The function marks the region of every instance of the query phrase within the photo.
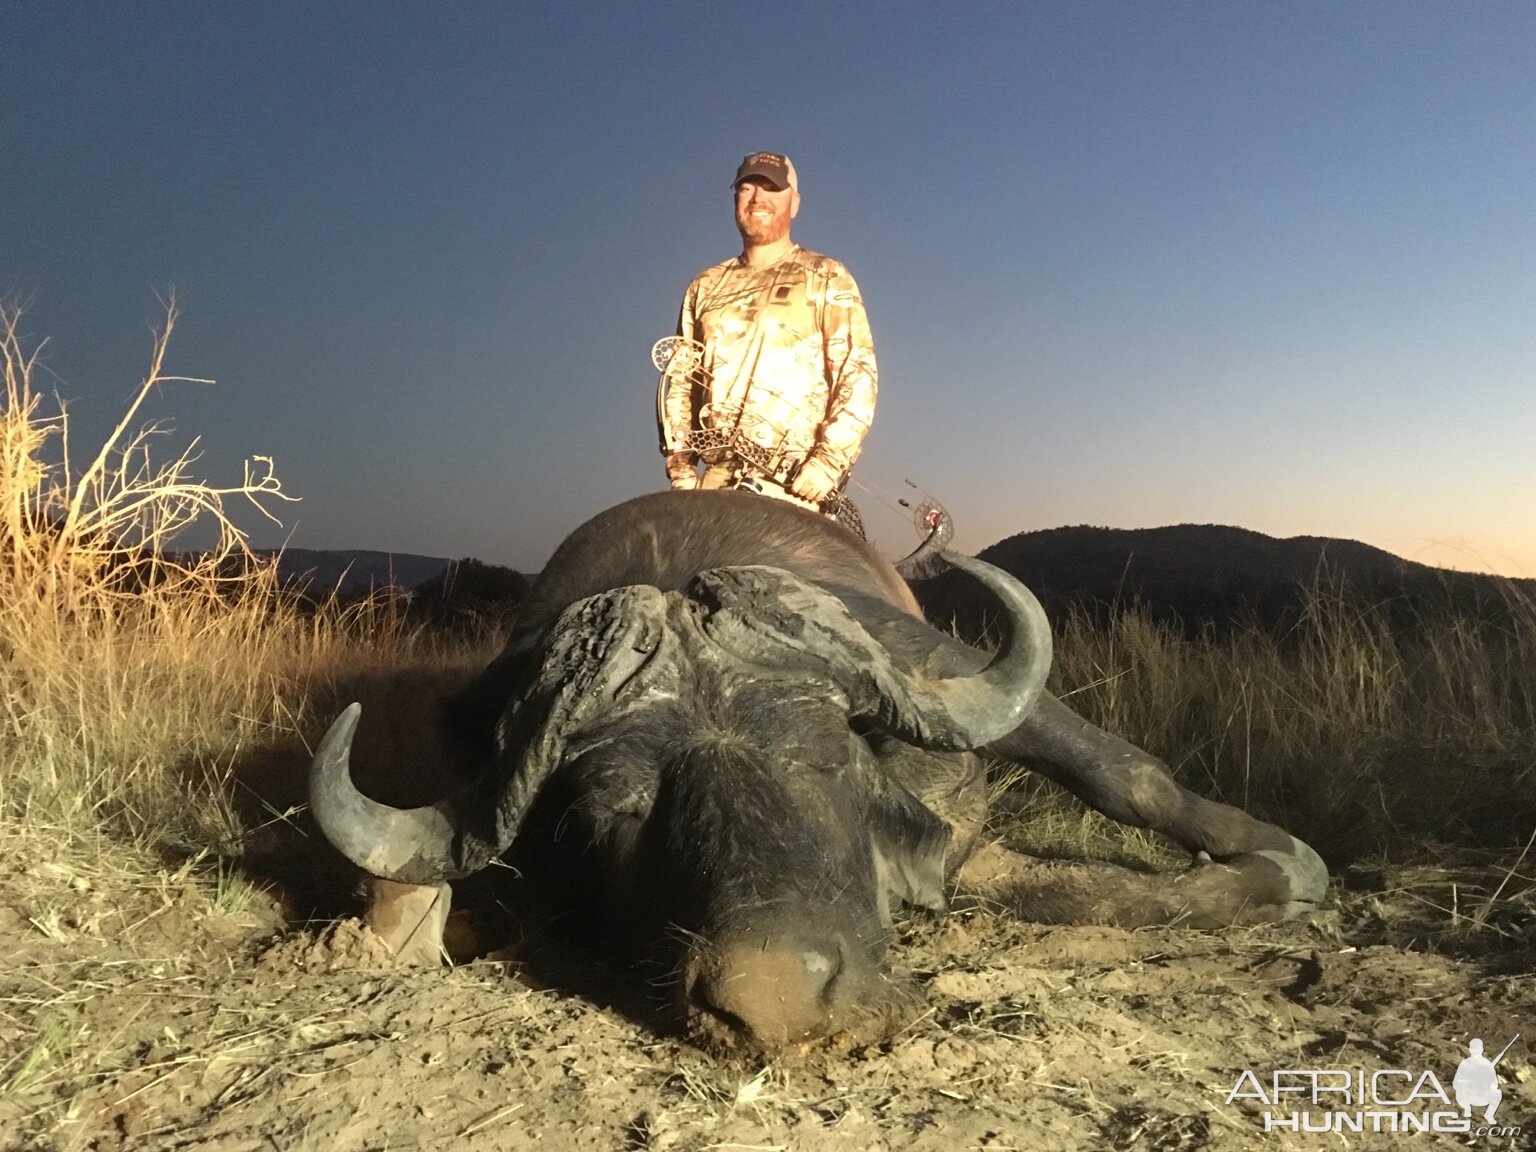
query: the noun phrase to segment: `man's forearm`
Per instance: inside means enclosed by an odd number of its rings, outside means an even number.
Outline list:
[[[818,432],[817,443],[810,456],[838,475],[848,472],[857,458],[873,420],[878,388],[877,366],[872,335],[863,303],[852,277],[844,270],[829,289],[829,297],[841,306],[828,308],[824,324],[825,369],[831,385],[825,421]]]
[[[834,394],[834,402],[808,459],[819,462],[837,475],[847,472],[858,458],[873,418],[877,387],[872,363],[867,369],[861,364],[845,375],[843,384]]]
[[[666,458],[666,470],[671,487],[682,489],[690,489],[696,487],[698,482],[697,469],[698,454],[689,450],[669,453]]]

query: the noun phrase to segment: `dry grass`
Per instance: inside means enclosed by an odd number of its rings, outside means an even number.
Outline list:
[[[67,1119],[69,1101],[53,1101],[48,1089],[61,1084],[80,1086],[111,1065],[118,1038],[90,1026],[88,1005],[122,986],[174,979],[177,966],[151,953],[142,963],[120,956],[107,969],[89,961],[47,962],[49,942],[91,951],[116,940],[156,940],[156,923],[195,923],[194,937],[247,917],[259,898],[234,865],[247,830],[234,815],[228,774],[251,746],[299,742],[307,702],[367,633],[369,642],[389,638],[389,628],[362,609],[306,611],[278,588],[274,562],[252,555],[231,515],[233,502],[267,513],[287,497],[265,457],[247,462],[241,482],[221,488],[193,478],[196,440],[159,463],[151,450],[164,448],[169,429],[136,425],[146,399],[161,386],[203,382],[167,374],[164,364],[177,313],[173,303],[152,343],[149,368],[108,441],[86,456],[71,444],[68,413],[37,390],[40,344],[28,346],[18,305],[0,303],[0,358],[7,388],[0,420],[0,842],[1,929],[38,942],[45,952],[11,956],[15,976],[0,1006],[0,1102],[43,1101]],[[175,551],[194,525],[212,545],[193,553]]]
[[[1362,606],[1323,587],[1312,589],[1307,620],[1291,636],[1277,638],[1256,627],[1228,639],[1191,639],[1133,613],[1122,616],[1109,629],[1096,629],[1081,617],[1070,622],[1060,645],[1056,677],[1070,704],[1096,722],[1163,756],[1190,787],[1266,814],[1310,839],[1335,861],[1416,851],[1432,843],[1517,850],[1536,826],[1536,601],[1513,585],[1504,586],[1504,611],[1495,623],[1427,609],[1407,627],[1392,627],[1388,606]]]
[[[45,826],[65,842],[109,830],[136,842],[179,836],[191,843],[234,833],[231,821],[216,808],[217,789],[194,789],[199,802],[189,805],[186,777],[216,774],[218,763],[258,729],[285,722],[281,685],[291,682],[293,646],[307,647],[300,622],[276,590],[274,566],[251,555],[225,507],[235,497],[262,509],[286,497],[265,458],[248,463],[242,483],[221,489],[190,478],[196,441],[162,465],[150,457],[165,428],[132,426],[146,398],[158,387],[187,379],[165,374],[163,363],[177,315],[173,304],[154,339],[149,370],[109,440],[78,468],[63,405],[49,413],[34,382],[40,348],[24,346],[19,307],[0,307],[0,349],[6,381],[6,408],[0,419],[0,655],[7,685],[0,706],[0,745],[10,769],[0,781],[0,854]],[[188,558],[174,552],[178,537],[195,522],[210,526],[215,546]]]
[[[1270,818],[1313,843],[1344,877],[1343,920],[1358,937],[1407,946],[1446,947],[1462,953],[1533,946],[1536,934],[1536,598],[1507,582],[1500,611],[1479,617],[1426,607],[1405,624],[1401,605],[1363,605],[1322,584],[1311,588],[1306,619],[1289,636],[1277,637],[1256,626],[1226,639],[1192,638],[1131,611],[1104,628],[1075,616],[1058,642],[1053,688],[1084,716],[1163,757],[1188,787]],[[1165,842],[1087,813],[1039,779],[1014,773],[1001,779],[997,829],[1014,847],[1048,856],[1089,856],[1127,864],[1167,866],[1178,862]]]

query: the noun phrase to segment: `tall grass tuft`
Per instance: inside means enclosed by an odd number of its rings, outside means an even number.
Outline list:
[[[307,602],[279,585],[275,559],[254,554],[234,517],[241,506],[267,516],[286,496],[268,459],[254,457],[239,482],[222,487],[194,478],[196,440],[160,459],[170,430],[142,423],[145,401],[160,387],[204,382],[169,374],[164,364],[178,314],[171,304],[151,346],[149,368],[106,442],[86,453],[71,442],[68,413],[36,388],[42,345],[23,336],[21,307],[0,302],[0,360],[6,388],[0,419],[0,918],[9,964],[1,965],[0,1106],[10,1147],[77,1147],[79,1134],[101,1119],[77,1103],[96,1085],[112,1085],[140,1053],[174,1034],[137,1008],[114,1010],[126,991],[171,1005],[189,973],[205,967],[271,912],[272,898],[250,883],[261,840],[291,848],[302,828],[284,819],[303,793],[262,790],[270,775],[307,762],[305,746],[335,702],[333,695],[407,662],[428,669],[453,657],[404,629],[400,612],[381,598],[350,606]],[[234,1033],[211,1027],[205,1043],[229,1042]],[[113,1086],[110,1097],[131,1100],[137,1092]],[[200,548],[190,551],[184,537],[195,527]]]
[[[1226,638],[1186,636],[1132,611],[1103,628],[1081,614],[1068,621],[1058,646],[1057,685],[1070,704],[1098,723],[1166,758],[1186,784],[1279,821],[1338,861],[1449,844],[1504,849],[1521,845],[1536,827],[1536,600],[1514,583],[1504,585],[1502,611],[1479,616],[1431,606],[1372,605],[1320,582],[1308,591],[1305,619],[1282,637],[1255,626]]]
[[[165,358],[178,315],[173,301],[153,338],[149,368],[107,441],[86,455],[71,441],[68,415],[61,403],[48,404],[35,383],[42,343],[30,344],[21,331],[22,307],[0,303],[0,353],[6,388],[0,429],[0,761],[0,853],[57,858],[109,831],[135,843],[218,844],[236,833],[220,788],[209,786],[236,749],[263,729],[292,723],[293,685],[336,637],[322,617],[302,616],[277,587],[274,562],[254,555],[231,517],[231,501],[245,502],[269,517],[274,503],[287,500],[268,458],[250,459],[241,482],[223,488],[192,478],[196,440],[160,463],[151,452],[166,439],[166,428],[138,425],[145,400],[160,385],[203,382],[166,373]],[[213,545],[196,553],[175,551],[186,530],[197,523]]]

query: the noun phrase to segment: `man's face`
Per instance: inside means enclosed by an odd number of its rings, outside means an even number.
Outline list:
[[[736,223],[745,243],[756,246],[766,246],[788,236],[791,221],[798,211],[799,194],[788,188],[776,190],[762,177],[752,176],[744,179],[737,185],[735,193],[735,211]]]

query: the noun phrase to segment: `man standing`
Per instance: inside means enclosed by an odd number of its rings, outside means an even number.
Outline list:
[[[668,476],[675,488],[713,488],[741,485],[817,508],[840,488],[860,451],[874,414],[877,372],[871,334],[857,286],[841,262],[795,245],[789,232],[800,205],[796,170],[784,154],[757,151],[744,157],[733,182],[736,224],[744,244],[740,255],[703,271],[688,285],[677,326],[685,353],[674,356],[664,371],[665,396],[658,413]]]

